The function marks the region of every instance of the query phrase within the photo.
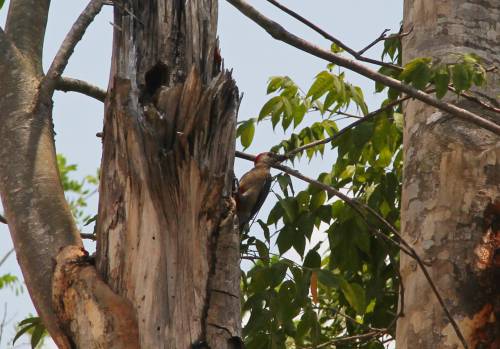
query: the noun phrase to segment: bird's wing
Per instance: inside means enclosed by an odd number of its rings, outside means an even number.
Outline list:
[[[265,201],[267,197],[270,190],[272,180],[272,176],[270,174],[266,177],[266,181],[258,195],[258,197],[255,206],[252,208],[250,218],[251,219],[256,215]]]

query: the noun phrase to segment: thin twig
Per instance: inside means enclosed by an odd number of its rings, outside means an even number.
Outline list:
[[[424,92],[391,77],[382,74],[353,60],[323,49],[289,32],[282,26],[266,17],[243,0],[226,0],[245,15],[267,31],[274,39],[282,41],[303,51],[320,58],[351,70],[382,84],[391,87],[423,102],[455,116],[484,128],[496,134],[500,135],[500,125],[469,111],[452,104],[442,101]]]
[[[6,324],[7,310],[7,303],[4,303],[4,310],[2,320],[0,324],[0,346],[1,344],[3,333],[4,328]]]
[[[406,247],[403,251],[416,260],[432,290],[455,331],[458,337],[462,343],[465,349],[469,349],[467,343],[456,322],[453,318],[436,286],[431,277],[421,258],[411,246],[401,235],[397,229],[389,222],[377,212],[369,206],[359,201],[349,197],[336,189],[330,186],[306,176],[296,170],[280,164],[276,163],[269,165],[272,167],[311,184],[333,195],[337,196],[364,218],[364,213],[361,209],[365,209],[375,217],[398,238],[399,244],[388,237],[392,243]],[[237,157],[253,161],[255,160],[255,156],[237,151],[235,154]],[[385,234],[376,234],[379,236],[385,236]]]
[[[494,112],[496,113],[500,113],[500,108],[498,108],[486,102],[485,102],[474,96],[462,91],[459,95],[469,100],[478,104],[484,108]],[[452,86],[451,85],[447,88],[451,91],[456,92],[456,89]]]
[[[359,55],[361,55],[376,44],[381,41],[383,41],[396,38],[400,38],[404,37],[408,35],[412,32],[413,28],[413,26],[412,28],[406,32],[401,32],[397,34],[393,34],[388,36],[385,34],[391,29],[386,29],[382,32],[380,36],[361,50],[356,53]],[[398,66],[397,66],[394,66],[400,69],[402,68]]]
[[[341,48],[347,52],[358,60],[377,65],[396,69],[401,70],[401,67],[395,65],[390,63],[380,61],[363,56],[353,49],[348,46],[338,39],[333,36],[310,21],[292,10],[283,5],[275,0],[266,0],[270,3],[281,10],[310,28],[316,32],[321,35],[326,39],[334,43]]]
[[[300,347],[298,348],[305,349],[317,349],[326,348],[332,345],[344,342],[354,341],[358,341],[371,339],[375,337],[378,337],[385,334],[384,332],[376,331],[372,331],[362,334],[358,335],[338,337],[328,341],[320,344],[313,347]]]
[[[14,248],[13,248],[5,254],[2,258],[1,260],[0,258],[0,266],[3,265],[10,255],[14,252]]]
[[[390,31],[390,29],[383,29],[385,30],[381,33],[379,37],[378,37],[373,41],[365,47],[357,52],[358,55],[362,55],[364,53],[379,42],[387,39],[387,37],[386,33]]]
[[[61,76],[77,44],[82,38],[86,30],[100,11],[103,5],[103,0],[91,0],[90,2],[77,19],[66,36],[55,57],[50,67],[47,72],[45,80],[51,81],[52,86],[55,86],[56,82]]]
[[[106,91],[100,88],[85,81],[77,79],[65,77],[62,77],[57,80],[56,84],[55,89],[65,92],[69,92],[69,91],[81,93],[104,103],[106,96]]]

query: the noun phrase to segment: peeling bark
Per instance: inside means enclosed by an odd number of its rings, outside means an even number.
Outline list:
[[[484,238],[488,225],[484,211],[499,198],[500,178],[500,145],[498,137],[487,131],[459,120],[417,101],[409,101],[405,107],[405,125],[404,138],[405,160],[402,207],[402,231],[406,240],[414,242],[414,247],[421,257],[430,264],[429,271],[467,342],[470,348],[497,348],[500,340],[498,321],[500,310],[499,267],[478,268],[477,250]],[[411,34],[403,39],[403,50],[405,63],[416,57],[434,57],[453,62],[453,53],[474,52],[483,58],[486,65],[500,66],[500,24],[500,3],[496,0],[451,0],[441,1],[420,0],[404,2],[404,30],[414,27]],[[399,319],[397,329],[397,348],[461,348],[459,339],[439,305],[422,273],[416,267],[416,263],[407,256],[401,255],[401,273],[406,291],[404,317]],[[500,78],[498,72],[489,75],[488,86],[477,93],[493,102],[500,91]],[[465,100],[458,100],[460,106],[494,120],[495,115]]]
[[[139,349],[137,325],[133,308],[127,300],[115,294],[100,278],[87,253],[80,246],[65,246],[57,256],[53,282],[52,296],[55,310],[64,326],[65,331],[71,336],[72,347],[81,348],[126,349]]]
[[[239,264],[239,237],[234,225],[234,210],[231,199],[238,92],[230,73],[220,71],[220,66],[215,62],[217,1],[135,1],[128,2],[127,10],[119,6],[115,7],[115,29],[112,69],[103,134],[103,152],[97,234],[97,265],[101,274],[114,291],[130,301],[137,313],[139,340],[141,348],[190,348],[192,343],[206,342],[213,348],[229,348],[228,338],[240,335]]]

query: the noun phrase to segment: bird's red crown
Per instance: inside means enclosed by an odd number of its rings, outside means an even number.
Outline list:
[[[264,153],[259,153],[256,157],[254,161],[254,164],[256,164],[260,161],[261,161],[264,156],[268,155],[268,152],[262,152]]]

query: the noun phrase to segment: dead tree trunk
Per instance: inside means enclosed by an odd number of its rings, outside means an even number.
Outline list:
[[[416,250],[429,265],[431,275],[470,348],[497,348],[500,344],[500,327],[498,321],[500,310],[499,266],[498,252],[500,208],[500,143],[498,137],[490,132],[455,118],[417,101],[406,104],[404,137],[405,161],[402,206],[402,230],[406,239],[413,242]],[[500,27],[498,23],[500,16],[500,3],[496,0],[450,0],[442,1],[421,0],[404,2],[404,29],[414,29],[403,41],[404,62],[419,57],[441,58],[446,62],[454,62],[453,53],[474,52],[483,58],[486,65],[500,66]],[[432,293],[428,283],[414,261],[403,254],[401,260],[401,272],[406,291],[404,317],[398,320],[397,348],[455,348],[462,346],[448,318]],[[498,72],[489,74],[488,86],[477,93],[493,104],[500,91],[500,80]],[[488,112],[475,104],[459,98],[458,104],[480,115],[488,116]]]
[[[217,1],[132,0],[114,7],[115,27],[111,76],[106,107],[103,137],[103,151],[97,233],[98,237],[97,266],[101,274],[115,292],[130,300],[136,312],[140,346],[144,348],[189,348],[193,343],[206,341],[212,348],[228,348],[230,337],[240,337],[239,262],[239,237],[234,225],[234,206],[231,197],[232,191],[236,117],[239,93],[230,74],[222,69],[216,39]]]

